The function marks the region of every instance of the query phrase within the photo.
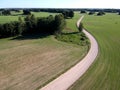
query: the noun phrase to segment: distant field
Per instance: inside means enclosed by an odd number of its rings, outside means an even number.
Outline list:
[[[85,56],[88,50],[88,47],[86,46],[82,46],[74,44],[67,43],[59,41],[56,40],[53,35],[49,36],[44,36],[40,38],[39,35],[35,35],[36,36],[15,37],[17,38],[13,37],[4,39],[0,39],[0,90],[34,90],[41,87],[46,84],[50,81],[52,80],[78,62]],[[47,16],[50,14],[48,13],[35,13],[36,16]],[[5,22],[11,21],[7,19],[9,16],[4,16]],[[72,25],[68,23],[67,27],[69,28],[73,28],[72,27],[68,25]],[[10,16],[15,18],[16,17],[16,21],[18,16]],[[73,24],[74,28],[75,28],[75,23],[73,23],[74,25]],[[69,31],[73,31],[75,30],[70,29]],[[2,24],[3,22],[4,21],[0,21]]]
[[[18,16],[0,16],[0,24],[5,23],[12,21],[18,21]]]
[[[73,18],[74,19],[67,19],[67,24],[66,28],[69,32],[70,30],[73,31],[71,30],[78,31],[77,27],[76,29],[76,23],[78,19],[79,19],[81,15],[80,16],[79,12],[75,12],[75,14]]]
[[[98,57],[94,63],[90,68],[83,76],[83,77],[78,80],[69,90],[120,90],[120,37],[120,15],[114,14],[110,14],[110,13],[104,16],[96,16],[86,15],[84,18],[83,22],[85,27],[88,31],[94,35],[98,42],[100,48]]]
[[[20,17],[24,18],[26,16],[22,15],[22,12],[17,13],[13,12],[11,12],[11,15],[7,16],[0,16],[0,24],[5,23],[12,21],[18,21],[18,17]],[[33,14],[37,17],[46,17],[50,15],[55,15],[55,13],[41,12],[30,12]]]

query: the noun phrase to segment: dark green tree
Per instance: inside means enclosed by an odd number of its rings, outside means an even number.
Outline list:
[[[80,13],[86,13],[86,11],[85,10],[81,10]]]
[[[25,30],[25,23],[20,16],[18,19],[18,23],[16,23],[16,29],[18,29],[18,32],[20,36]]]
[[[54,22],[55,18],[51,15],[47,17],[47,25],[48,23],[47,27],[47,31],[50,33],[54,33],[55,29],[54,31]]]
[[[62,13],[64,17],[64,18],[68,18],[69,16],[69,12],[67,11],[63,11]]]
[[[82,31],[84,27],[82,22],[80,23],[78,28],[79,32],[83,32]]]
[[[119,16],[120,14],[120,10],[118,14]]]
[[[31,15],[27,15],[24,19],[25,23],[25,29],[23,33],[23,34],[27,34],[29,32],[30,33],[32,26],[31,19]]]
[[[72,11],[69,12],[69,17],[73,18],[74,16],[74,12]]]
[[[4,28],[2,24],[0,24],[0,37],[3,37],[5,33],[5,32]]]
[[[3,12],[2,10],[2,15],[11,15],[11,12],[8,10],[4,10]]]
[[[30,15],[32,13],[28,10],[23,10],[23,15]]]
[[[62,30],[65,28],[66,24],[66,22],[63,15],[61,14],[57,15],[55,17],[55,22],[54,23],[56,32],[55,30],[56,35],[57,34],[61,34]]]
[[[96,13],[92,11],[91,11],[87,14],[92,15]]]
[[[101,11],[100,11],[96,14],[99,16],[105,15],[105,12]]]
[[[24,30],[24,34],[30,33],[29,34],[35,33],[35,32],[37,25],[37,21],[34,15],[29,15],[24,18],[25,22],[25,25],[26,29]]]
[[[64,18],[70,18],[74,17],[74,13],[71,9],[71,11],[63,11],[62,13],[64,16]]]

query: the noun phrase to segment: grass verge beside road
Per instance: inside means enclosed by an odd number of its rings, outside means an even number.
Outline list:
[[[83,23],[85,27],[88,31],[94,35],[97,40],[99,44],[100,49],[99,51],[99,55],[97,59],[90,68],[83,76],[83,77],[78,80],[73,86],[68,89],[71,90],[120,90],[120,77],[119,79],[120,73],[120,65],[119,61],[120,57],[119,53],[120,49],[120,38],[119,40],[120,32],[120,16],[116,15],[118,14],[112,14],[108,13],[104,16],[90,16],[86,15],[83,20]]]

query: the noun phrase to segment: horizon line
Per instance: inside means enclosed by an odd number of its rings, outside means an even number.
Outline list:
[[[56,7],[58,8],[54,7],[5,7],[7,8],[3,7],[0,7],[0,9],[16,9],[14,8],[20,9],[18,8],[22,9],[26,8],[27,9],[35,8],[34,9],[36,8],[37,9],[120,9],[120,8],[72,8],[64,7],[66,8]]]

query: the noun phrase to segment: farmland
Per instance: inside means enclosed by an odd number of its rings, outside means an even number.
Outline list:
[[[80,61],[86,54],[88,50],[88,46],[81,46],[76,44],[63,42],[56,40],[53,35],[46,36],[44,35],[34,35],[28,36],[30,35],[26,36],[19,36],[2,39],[0,39],[0,90],[34,90],[43,86],[52,80],[57,77],[61,74]],[[76,15],[78,16],[68,20],[67,19],[68,24],[67,27],[70,30],[66,29],[70,32],[74,32],[74,30],[77,31],[76,26],[75,24],[78,19],[80,15]],[[4,23],[12,21],[18,20],[19,14],[19,12],[16,16],[14,12],[14,15],[12,16],[0,16],[0,23]],[[35,13],[35,16],[50,16],[48,15],[52,13],[48,13],[41,12],[39,13]],[[72,21],[72,19],[75,23],[68,23]],[[11,17],[15,18],[13,19],[11,19]],[[53,15],[55,15],[55,14],[51,14]],[[65,28],[64,32],[66,30]]]
[[[120,53],[120,37],[119,39],[120,33],[120,16],[115,13],[111,14],[112,13],[108,13],[104,16],[86,15],[85,16],[83,20],[83,23],[85,27],[97,40],[99,44],[99,54],[96,60],[86,73],[74,84],[73,85],[73,86],[68,89],[70,90],[120,90],[120,71],[120,65],[119,61],[120,57],[119,51]]]

